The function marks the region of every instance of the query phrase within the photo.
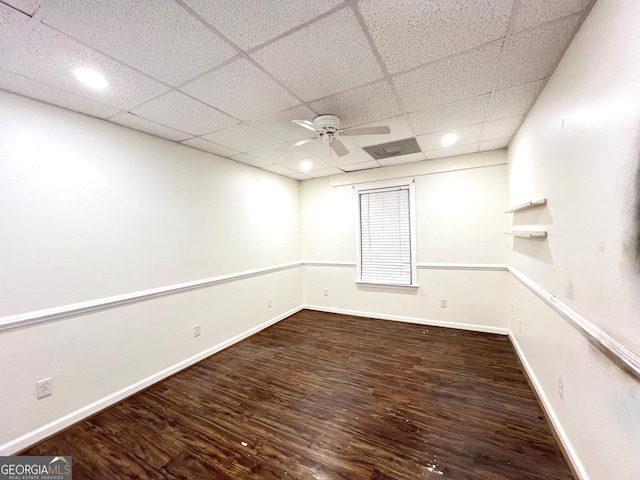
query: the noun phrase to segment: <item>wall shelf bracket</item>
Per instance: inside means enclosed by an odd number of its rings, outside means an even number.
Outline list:
[[[537,207],[547,205],[547,201],[546,197],[541,199],[527,202],[513,207],[504,211],[504,213],[513,213]]]

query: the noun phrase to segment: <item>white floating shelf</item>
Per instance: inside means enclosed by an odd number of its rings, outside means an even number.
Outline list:
[[[546,238],[547,236],[547,232],[545,231],[514,231],[510,232],[505,232],[505,234],[512,235],[515,237],[532,238]]]
[[[543,198],[538,200],[526,202],[526,203],[516,206],[504,211],[504,213],[512,213],[540,206],[543,206],[547,204],[547,199]]]

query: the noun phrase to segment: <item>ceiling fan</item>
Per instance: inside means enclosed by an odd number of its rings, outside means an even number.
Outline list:
[[[349,128],[343,130],[339,129],[340,120],[338,116],[331,114],[323,114],[315,117],[312,122],[305,120],[293,120],[294,123],[310,130],[317,134],[314,137],[297,142],[292,146],[296,147],[315,140],[320,140],[324,143],[329,145],[336,154],[341,157],[347,155],[349,152],[348,148],[340,141],[339,136],[372,135],[389,134],[391,129],[387,126],[361,127]]]

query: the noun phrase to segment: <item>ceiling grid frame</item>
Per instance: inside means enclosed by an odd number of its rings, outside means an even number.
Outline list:
[[[499,80],[504,64],[504,59],[506,48],[506,42],[510,37],[515,29],[516,19],[519,13],[521,4],[521,0],[513,0],[511,16],[507,28],[504,39],[505,43],[497,64],[493,83],[489,97],[487,108],[485,112],[485,116],[483,119],[480,134],[480,143],[482,142],[485,129],[487,115],[488,117],[494,105],[494,100]]]
[[[382,70],[384,75],[384,79],[388,84],[404,118],[411,132],[412,137],[417,137],[416,132],[414,127],[408,116],[405,106],[391,78],[391,75],[380,53],[361,13],[358,7],[358,0],[349,0],[357,20],[361,27],[365,36],[371,47],[380,67]]]
[[[330,102],[332,98],[351,93],[350,99],[361,98],[361,93],[379,82],[386,84],[399,110],[400,115],[397,120],[401,117],[414,138],[419,133],[411,118],[411,114],[426,111],[422,108],[415,111],[408,108],[395,82],[396,78],[411,73],[419,74],[426,67],[440,66],[440,70],[446,71],[446,67],[455,59],[482,51],[492,46],[499,46],[500,54],[493,75],[488,103],[481,124],[480,137],[476,143],[476,151],[481,151],[505,144],[510,140],[515,132],[500,138],[484,138],[486,129],[490,123],[517,118],[525,119],[537,96],[546,84],[577,31],[589,12],[596,0],[585,0],[572,4],[571,9],[550,8],[550,13],[539,10],[548,4],[543,0],[497,0],[492,3],[501,7],[503,13],[506,1],[511,1],[511,12],[509,16],[506,31],[503,36],[489,41],[478,43],[477,39],[464,40],[458,45],[469,45],[471,41],[477,44],[471,48],[463,49],[441,57],[407,68],[398,70],[391,73],[376,42],[376,35],[371,31],[360,8],[366,3],[375,3],[375,0],[344,0],[337,3],[329,2],[323,3],[326,10],[312,17],[301,15],[298,7],[298,14],[292,15],[293,19],[299,18],[301,21],[285,31],[277,33],[269,38],[262,36],[265,40],[258,44],[243,43],[249,48],[244,49],[237,45],[220,30],[217,25],[211,23],[187,4],[187,0],[167,0],[167,3],[174,3],[187,12],[193,21],[201,23],[236,54],[230,57],[190,78],[178,83],[171,85],[110,54],[109,48],[98,49],[70,35],[66,32],[54,28],[46,22],[47,15],[55,10],[63,2],[56,0],[43,0],[32,15],[12,5],[12,0],[0,0],[0,7],[8,7],[30,18],[9,41],[0,46],[0,89],[6,89],[12,92],[28,96],[30,91],[40,88],[54,96],[49,103],[69,109],[79,111],[74,103],[77,99],[82,99],[83,95],[78,96],[78,91],[63,88],[59,85],[53,84],[40,78],[26,77],[18,71],[4,68],[7,62],[20,48],[38,25],[44,25],[48,28],[52,28],[72,41],[112,61],[138,73],[163,86],[167,90],[130,106],[125,110],[118,107],[116,113],[104,115],[108,108],[113,108],[112,104],[102,103],[96,99],[95,95],[83,97],[88,106],[95,105],[94,111],[100,111],[101,104],[103,113],[98,117],[115,123],[126,114],[139,118],[141,124],[145,122],[159,126],[154,133],[147,129],[147,133],[162,136],[162,128],[167,128],[166,134],[175,138],[180,138],[178,134],[183,134],[189,138],[178,140],[168,138],[179,143],[191,142],[194,149],[200,146],[203,150],[207,148],[221,152],[230,151],[228,146],[223,143],[216,143],[202,137],[231,128],[242,126],[255,128],[269,136],[274,136],[265,130],[261,130],[260,125],[265,128],[270,119],[278,118],[279,126],[275,129],[267,129],[274,132],[284,132],[291,127],[285,124],[288,112],[293,116],[297,109],[303,108],[314,114],[334,113],[330,112],[319,111],[313,104],[324,101]],[[317,98],[310,98],[306,100],[296,93],[288,81],[281,81],[272,72],[269,65],[263,66],[252,57],[253,54],[280,42],[319,23],[330,25],[336,17],[335,13],[347,11],[353,16],[377,66],[382,73],[382,77],[364,81],[359,81],[343,90],[334,92]],[[265,110],[265,114],[249,120],[243,120],[226,111],[197,98],[181,89],[185,86],[239,61],[244,58],[249,61],[252,66],[262,72],[269,80],[273,82],[284,92],[294,98],[297,104],[280,110],[274,111]],[[505,67],[504,62],[509,39],[515,36],[540,31],[544,28],[550,28],[556,24],[560,24],[572,17],[577,17],[577,23],[570,33],[568,41],[556,48],[561,54],[547,61],[545,68],[549,65],[547,74],[539,80],[535,79],[500,89],[500,79]],[[144,116],[137,115],[133,112],[171,93],[176,92],[202,104],[208,108],[234,120],[234,125],[202,134],[193,135],[166,123],[160,123]],[[359,149],[359,142],[357,137],[349,137],[353,142],[352,148],[357,150],[354,154],[354,164],[348,164],[349,156],[342,158],[332,168],[327,168],[326,158],[316,156],[308,157],[308,153],[301,150],[301,156],[317,162],[318,166],[307,174],[303,174],[288,167],[292,165],[289,160],[281,162],[271,163],[260,168],[284,175],[288,171],[294,172],[290,176],[294,178],[322,176],[323,170],[327,175],[342,172],[338,165],[345,165],[344,171],[351,171],[358,168],[358,164],[363,168],[375,168],[381,164],[375,161],[364,162]],[[500,91],[513,89],[539,81],[541,85],[537,93],[526,88],[511,92],[507,95],[502,97],[502,103],[507,102],[505,111],[509,113],[509,108],[516,108],[509,103],[519,99],[518,95],[528,92],[534,97],[532,102],[529,98],[522,99],[513,116],[496,119],[491,119],[496,100],[496,94]],[[434,0],[428,5],[423,4],[415,8],[435,8],[439,3],[444,8],[456,4],[465,5],[467,13],[477,11],[478,8],[488,8],[479,0]],[[269,152],[263,150],[291,148],[294,152],[293,141],[286,141],[278,137],[274,137],[276,144],[265,149],[249,150],[229,157],[238,157],[245,158],[253,152],[264,160]],[[362,117],[360,122],[354,120],[350,126],[379,125],[395,117],[387,117],[372,121],[367,121]],[[541,16],[523,19],[519,17],[523,2],[527,2],[527,6],[535,5],[528,10],[537,15],[539,11]],[[431,150],[429,155],[423,150],[422,155],[426,158],[449,156],[446,149],[442,148],[437,150]],[[443,97],[444,102],[437,104],[438,108],[474,97],[465,97],[460,100],[453,100]],[[456,145],[449,150],[451,155],[468,150],[463,147],[467,145]],[[319,48],[323,48],[327,45],[331,48],[331,38],[322,38],[319,42]],[[403,4],[420,3],[414,0],[397,0],[399,9]],[[29,85],[21,91],[17,78],[23,78]],[[6,80],[3,85],[3,74],[11,75],[16,79],[12,81]],[[446,21],[453,25],[457,19],[453,17],[446,17]],[[221,4],[219,8],[224,8],[224,3],[231,0],[212,0]],[[293,129],[291,134],[281,134],[286,138],[291,138],[295,136]],[[129,128],[137,128],[144,132],[144,127],[125,125]],[[328,74],[331,75],[331,65],[326,65]],[[375,98],[371,98],[372,109],[375,106]],[[33,95],[42,102],[42,95]],[[443,133],[448,130],[457,130],[453,128],[439,130]],[[402,163],[402,157],[397,157],[397,163]],[[260,92],[246,92],[249,96]],[[340,51],[336,50],[335,55],[343,55]],[[71,96],[66,101],[64,93]],[[437,34],[446,35],[440,39],[446,38],[447,32]],[[305,0],[293,0],[302,4]],[[388,8],[394,8],[394,4],[388,4]],[[452,15],[452,11],[446,11],[446,15]],[[298,118],[302,120],[310,120],[313,118]],[[473,126],[465,124],[458,128]],[[103,26],[108,33],[108,24]],[[322,82],[321,78],[311,80]],[[521,29],[517,30],[517,24],[521,25]],[[379,114],[374,114],[368,118],[373,118]],[[438,132],[428,132],[429,136]],[[237,161],[243,161],[238,158],[231,158]],[[322,10],[315,9],[314,14]],[[170,41],[170,37],[166,37],[165,41]],[[427,44],[419,48],[428,48]],[[437,117],[432,123],[436,125]],[[274,34],[278,30],[271,29]],[[60,91],[60,95],[56,95],[56,91]],[[527,110],[521,111],[525,105]],[[475,81],[472,77],[468,81]],[[254,142],[247,141],[247,145]],[[176,133],[170,132],[172,128]],[[105,0],[108,5],[110,0]],[[234,38],[239,38],[234,33]],[[494,130],[498,125],[493,125]],[[494,32],[489,34],[496,36]],[[414,157],[410,161],[416,161]],[[537,1],[539,5],[535,6]],[[253,130],[244,130],[248,132]],[[287,26],[291,25],[290,21]]]

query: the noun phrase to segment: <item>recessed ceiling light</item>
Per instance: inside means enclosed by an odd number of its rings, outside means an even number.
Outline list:
[[[83,84],[88,87],[95,90],[103,90],[108,87],[108,82],[104,76],[100,73],[95,70],[89,68],[83,67],[79,67],[72,70],[72,73],[75,78]]]
[[[441,143],[445,148],[454,144],[458,141],[459,137],[457,134],[453,133],[449,133],[449,134],[444,135],[441,140]]]
[[[311,161],[309,160],[303,160],[305,161],[301,161],[299,165],[301,170],[304,171],[310,171],[313,165]]]

